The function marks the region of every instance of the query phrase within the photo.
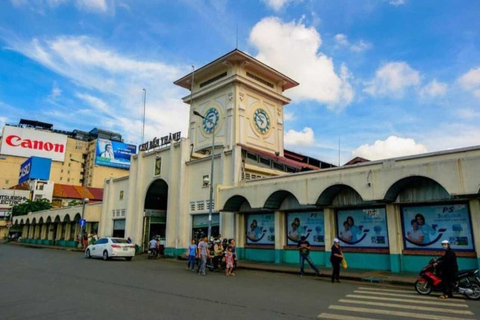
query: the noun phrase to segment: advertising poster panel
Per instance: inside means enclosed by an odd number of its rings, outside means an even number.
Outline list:
[[[246,240],[247,244],[268,245],[275,245],[275,234],[274,213],[267,213],[265,214],[251,214],[247,215],[246,220]]]
[[[389,248],[388,233],[385,208],[367,208],[369,209],[339,210],[337,213],[337,235],[341,242],[342,246],[346,247],[369,248]]]
[[[317,211],[315,212],[287,213],[287,244],[296,246],[302,236],[305,236],[307,241],[313,246],[324,246],[324,215],[323,211]]]
[[[5,190],[0,190],[0,218],[6,217],[10,212],[12,206],[20,204],[25,202],[29,199],[30,195],[30,191],[24,190],[10,190],[3,189]]]
[[[28,158],[32,156],[36,156],[63,162],[65,156],[67,140],[67,136],[65,135],[48,132],[26,128],[22,128],[9,126],[5,126],[3,132],[0,154],[7,155],[18,156]]]
[[[467,204],[451,204],[449,205],[421,206],[407,207],[402,208],[403,234],[406,249],[419,249],[442,250],[441,241],[446,240],[450,241],[451,246],[454,250],[473,251],[474,247],[470,217]]]
[[[49,180],[50,176],[51,163],[51,159],[36,157],[31,157],[23,163],[20,168],[19,183],[22,183],[30,179]]]
[[[98,139],[96,151],[95,164],[98,165],[118,168],[123,169],[130,169],[130,157],[136,153],[136,146],[117,141],[113,141],[105,139]]]

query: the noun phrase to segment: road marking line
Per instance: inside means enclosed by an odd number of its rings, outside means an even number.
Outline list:
[[[387,289],[380,289],[368,287],[360,287],[357,289],[362,290],[367,290],[375,292],[380,291],[384,292],[401,293],[409,293],[413,296],[414,294],[415,296],[419,295],[416,291],[412,290],[405,290]],[[438,294],[432,294],[432,296],[441,296]],[[460,300],[465,301],[464,299],[456,299],[455,297],[455,300],[460,301]]]
[[[380,291],[398,293],[417,293],[413,290],[406,290],[388,289],[384,289],[369,287],[360,287],[357,289],[363,290]]]
[[[391,301],[402,302],[407,302],[419,304],[434,305],[448,306],[457,307],[463,307],[468,308],[468,305],[464,304],[448,303],[449,302],[437,301],[425,301],[409,299],[394,298],[382,297],[371,296],[361,295],[349,294],[345,297],[354,298],[366,299],[375,300]]]
[[[438,320],[458,320],[458,317],[456,318],[449,317],[437,315],[427,314],[422,314],[416,313],[395,311],[378,309],[362,308],[345,306],[335,305],[330,305],[329,309],[345,311],[350,311],[364,313],[378,314],[396,316],[404,317],[421,319]]]
[[[405,305],[390,303],[364,301],[341,299],[338,301],[344,303],[361,304],[371,306],[389,307],[394,308],[403,309],[416,310],[436,312],[450,313],[466,315],[475,315],[471,311],[465,310],[456,310],[440,308],[436,307],[432,308],[433,307],[417,306]]]
[[[399,294],[380,292],[375,292],[358,290],[354,290],[354,293],[359,293],[375,295],[391,296],[398,297],[403,297],[412,298],[413,296],[414,295],[403,294]],[[430,297],[418,295],[419,296],[415,296],[415,299],[432,300],[442,301],[437,298],[438,297]],[[456,299],[455,297],[455,301],[461,302],[465,302],[465,300],[461,299]]]
[[[366,318],[362,318],[355,316],[348,316],[335,314],[323,313],[317,316],[318,319],[327,319],[346,320],[378,320],[380,319]]]

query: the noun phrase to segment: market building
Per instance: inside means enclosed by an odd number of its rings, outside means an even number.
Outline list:
[[[184,253],[191,239],[206,231],[210,206],[214,212],[212,222],[213,231],[227,238],[236,238],[239,259],[281,263],[298,261],[297,241],[303,234],[313,246],[312,259],[319,265],[329,265],[330,250],[334,237],[340,238],[349,266],[354,268],[399,271],[416,271],[432,257],[441,254],[441,240],[448,239],[457,253],[461,268],[477,268],[479,263],[480,227],[480,146],[378,161],[358,159],[340,167],[284,150],[284,108],[290,101],[283,92],[298,85],[295,81],[239,50],[234,50],[174,83],[191,91],[182,101],[190,105],[189,130],[186,139],[177,133],[155,139],[141,146],[139,153],[132,156],[129,176],[106,180],[98,235],[131,237],[137,244],[145,245],[152,236],[161,236],[166,255],[175,256]],[[213,201],[209,201],[210,182],[214,186]],[[214,176],[210,176],[212,160],[214,165]],[[17,217],[14,223],[22,225]]]

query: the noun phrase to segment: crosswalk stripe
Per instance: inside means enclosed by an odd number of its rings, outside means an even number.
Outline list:
[[[443,302],[445,300],[439,301],[425,301],[410,299],[395,298],[381,297],[373,296],[361,295],[349,294],[345,297],[352,298],[356,298],[374,300],[390,301],[401,302],[406,302],[419,304],[434,305],[448,306],[455,307],[462,307],[466,308],[469,306],[466,304],[459,304],[455,303]]]
[[[362,308],[336,305],[331,305],[328,309],[347,311],[376,314],[405,317],[418,319],[439,320],[458,320],[458,317],[456,318],[449,317],[437,315],[425,314],[407,312],[399,311],[395,311],[379,309]]]
[[[408,293],[412,295],[417,296],[419,295],[416,291],[412,290],[405,290],[387,289],[383,289],[371,287],[360,287],[356,289],[365,290],[376,292],[380,291],[381,292],[401,293]],[[463,299],[458,299],[454,298],[458,301],[463,300],[461,301],[466,301]],[[431,295],[437,296],[441,295],[439,294],[433,294]]]
[[[362,318],[355,316],[348,316],[335,314],[323,313],[317,316],[318,319],[326,319],[345,320],[378,320],[380,319],[366,318]]]
[[[413,290],[407,290],[389,289],[384,289],[372,287],[360,287],[357,289],[363,290],[380,291],[386,292],[401,293],[417,293]]]
[[[415,297],[415,299],[430,300],[435,300],[439,301],[438,298],[434,297],[430,297],[418,295],[400,294],[398,294],[383,292],[364,291],[360,290],[354,290],[354,293],[359,293],[375,295],[389,296],[398,297],[404,297],[411,298]],[[455,301],[461,302],[465,302],[465,300],[461,299],[456,299],[455,297]]]
[[[471,311],[465,310],[457,310],[447,309],[435,307],[415,306],[398,304],[390,303],[377,302],[365,301],[354,300],[344,299],[340,299],[339,302],[346,303],[356,304],[360,304],[370,306],[388,307],[400,309],[418,310],[425,311],[436,312],[449,313],[467,315],[475,315]]]

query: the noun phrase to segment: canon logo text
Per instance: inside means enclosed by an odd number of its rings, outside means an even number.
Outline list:
[[[13,147],[19,147],[27,149],[41,150],[51,152],[64,153],[65,146],[62,144],[58,144],[50,142],[46,142],[39,140],[22,139],[22,138],[16,135],[8,135],[5,140],[6,144]]]

